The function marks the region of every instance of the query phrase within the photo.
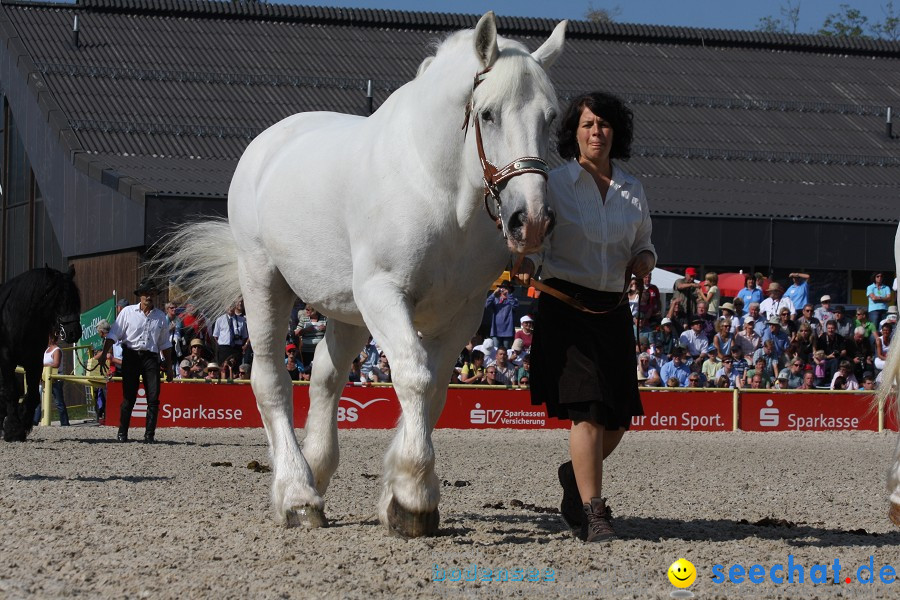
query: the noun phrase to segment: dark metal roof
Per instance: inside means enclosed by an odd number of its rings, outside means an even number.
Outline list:
[[[408,79],[444,32],[475,25],[476,15],[169,0],[87,0],[76,4],[2,2],[0,33],[9,42],[7,52],[23,54],[19,69],[30,81],[65,152],[120,190],[126,177],[128,194],[193,197],[224,197],[237,160],[250,139],[275,121],[299,111],[324,110],[366,114],[365,81],[374,80],[376,106]],[[877,40],[573,21],[569,26],[566,52],[550,73],[563,99],[586,89],[607,88],[623,96],[635,108],[635,154],[626,168],[644,179],[654,214],[896,222],[900,187],[900,139],[885,136],[885,107],[900,107],[900,44]],[[549,19],[499,17],[500,31],[536,49],[556,24]],[[73,16],[79,15],[79,45],[72,44]]]

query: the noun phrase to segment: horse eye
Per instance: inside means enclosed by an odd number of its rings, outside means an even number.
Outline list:
[[[489,110],[484,110],[486,111],[482,111],[481,116],[482,120],[488,122],[493,122],[494,118],[492,112]]]

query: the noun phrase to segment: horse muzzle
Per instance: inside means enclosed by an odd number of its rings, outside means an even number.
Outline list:
[[[83,331],[80,322],[78,318],[67,317],[59,320],[58,330],[60,341],[71,343],[74,343],[81,338]]]
[[[511,250],[520,253],[528,253],[538,251],[541,247],[546,237],[554,228],[556,221],[555,211],[545,206],[537,216],[530,218],[525,210],[516,211],[510,217],[507,224],[509,235],[508,242]]]

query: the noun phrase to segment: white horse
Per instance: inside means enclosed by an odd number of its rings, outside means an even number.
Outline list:
[[[893,408],[896,422],[900,423],[900,399],[894,399],[892,405],[886,405],[892,393],[896,394],[900,388],[900,343],[892,342],[882,374],[882,379],[875,402],[875,407]],[[894,524],[900,527],[900,434],[895,447],[893,462],[889,469],[887,479],[887,489],[890,494],[891,506],[889,512],[889,517]],[[900,266],[900,227],[895,237],[895,264]],[[895,330],[894,335],[896,340],[897,334]]]
[[[251,381],[268,438],[273,467],[272,500],[277,519],[287,525],[324,526],[324,495],[338,464],[336,410],[349,366],[371,333],[389,357],[402,412],[395,437],[385,456],[379,519],[393,532],[408,538],[437,532],[439,491],[431,433],[443,409],[452,363],[480,320],[485,292],[513,254],[537,250],[554,221],[545,198],[549,129],[557,110],[556,96],[545,70],[559,57],[564,44],[565,21],[534,54],[519,43],[498,37],[493,13],[489,12],[472,29],[451,34],[421,65],[414,80],[397,90],[370,118],[321,112],[296,114],[270,127],[250,144],[240,160],[229,191],[228,220],[193,224],[163,246],[162,268],[195,296],[220,309],[243,293],[254,357]],[[326,335],[315,351],[306,439],[301,453],[293,428],[291,382],[284,366],[284,340],[291,307],[297,295],[329,317]],[[508,165],[497,171],[488,161]]]

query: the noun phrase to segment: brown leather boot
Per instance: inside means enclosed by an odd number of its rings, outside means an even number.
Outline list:
[[[601,542],[611,540],[617,537],[615,532],[611,524],[611,511],[607,505],[605,499],[593,497],[590,504],[584,504],[583,509],[586,519],[582,526],[580,538],[586,542]]]
[[[585,520],[585,516],[581,501],[573,468],[572,461],[567,461],[559,466],[558,471],[558,478],[563,490],[563,495],[559,511],[564,521],[573,530],[579,530],[582,526]]]

